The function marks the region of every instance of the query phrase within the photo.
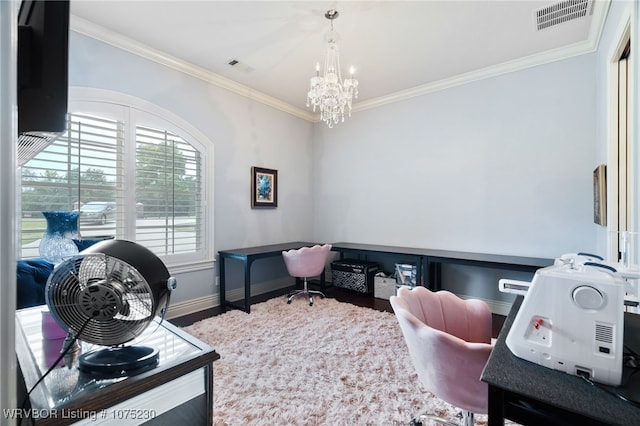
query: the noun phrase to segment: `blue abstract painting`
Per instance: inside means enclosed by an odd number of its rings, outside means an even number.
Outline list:
[[[259,174],[257,178],[258,183],[257,186],[257,192],[258,200],[265,201],[271,201],[272,197],[272,177],[268,175],[263,174]]]
[[[252,167],[252,197],[251,204],[252,208],[264,208],[277,207],[277,170],[256,167]]]

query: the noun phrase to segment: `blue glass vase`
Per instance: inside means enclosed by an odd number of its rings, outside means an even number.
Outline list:
[[[80,213],[77,211],[44,211],[43,214],[48,224],[39,246],[40,257],[54,264],[58,264],[67,257],[78,253],[78,249],[73,240],[78,238],[78,221]]]

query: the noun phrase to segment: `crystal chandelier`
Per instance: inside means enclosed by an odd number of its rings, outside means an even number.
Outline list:
[[[350,68],[350,77],[343,81],[340,70],[339,54],[337,43],[339,36],[333,29],[333,20],[337,18],[339,14],[336,10],[331,9],[325,13],[325,17],[330,20],[331,25],[330,30],[324,37],[328,44],[323,76],[320,75],[320,63],[316,63],[316,75],[310,79],[310,88],[307,99],[307,107],[313,106],[313,112],[318,107],[320,111],[320,118],[331,128],[340,120],[344,122],[345,109],[351,117],[352,102],[358,95],[358,81],[354,77],[354,67]]]

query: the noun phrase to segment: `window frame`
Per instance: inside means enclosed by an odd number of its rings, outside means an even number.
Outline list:
[[[200,152],[202,160],[201,180],[203,245],[201,252],[164,255],[159,256],[167,266],[175,273],[195,271],[211,268],[215,260],[213,253],[214,241],[213,225],[214,221],[213,213],[214,209],[212,192],[214,187],[214,163],[213,158],[214,146],[210,139],[185,120],[173,113],[147,101],[123,93],[100,89],[79,87],[70,87],[69,92],[68,112],[73,113],[83,113],[94,114],[123,121],[125,125],[124,140],[124,155],[129,158],[135,158],[136,146],[136,126],[140,125],[163,129],[175,133]],[[135,206],[135,161],[127,161],[124,166],[124,173],[127,178],[124,184],[124,205]],[[124,222],[124,235],[135,235],[135,221]]]

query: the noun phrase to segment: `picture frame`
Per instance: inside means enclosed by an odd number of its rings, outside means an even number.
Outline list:
[[[251,208],[276,208],[278,205],[278,187],[277,170],[259,167],[251,167]]]
[[[593,172],[593,186],[594,208],[594,223],[599,225],[606,226],[607,222],[606,208],[607,204],[606,183],[606,165],[600,164]]]

